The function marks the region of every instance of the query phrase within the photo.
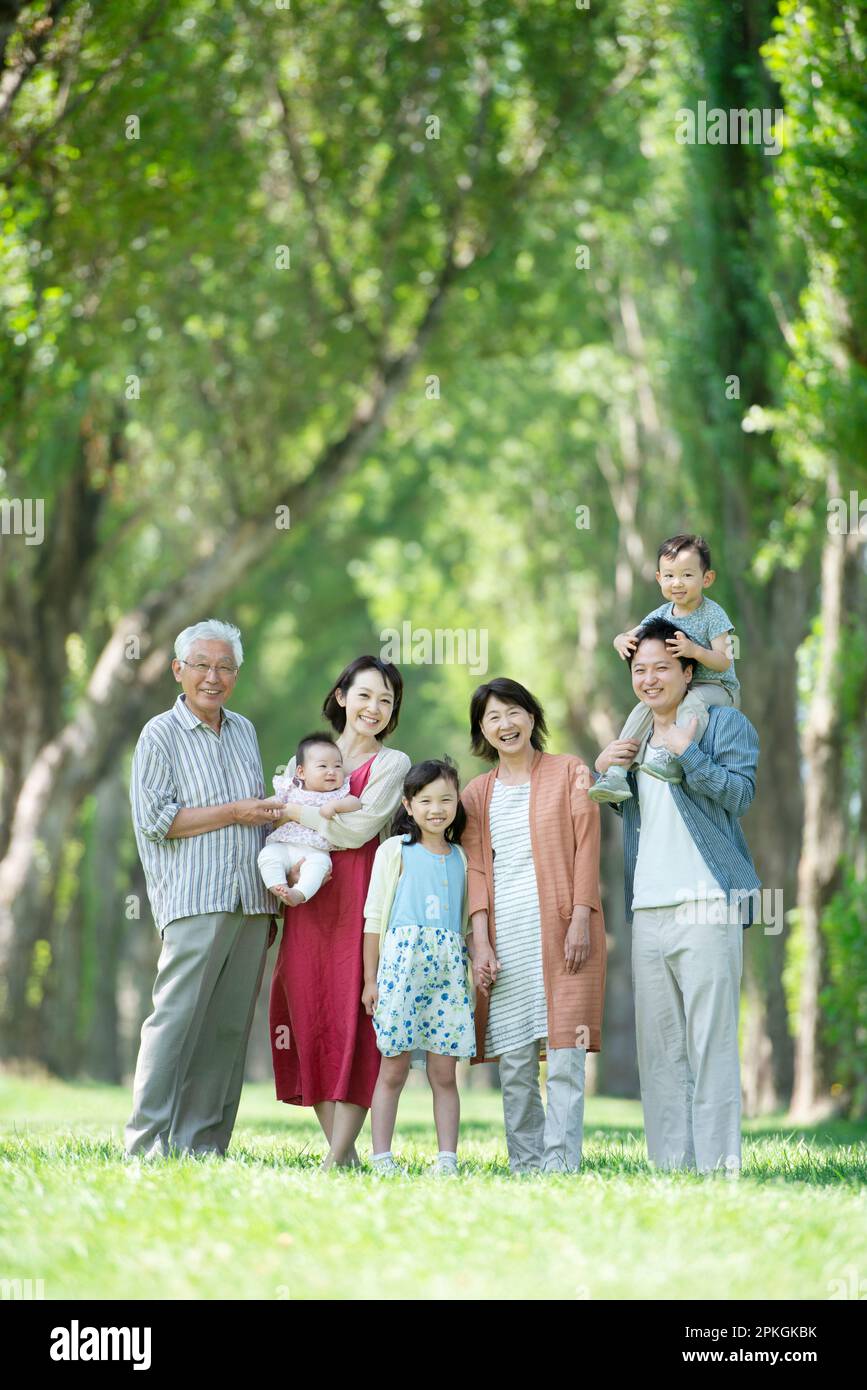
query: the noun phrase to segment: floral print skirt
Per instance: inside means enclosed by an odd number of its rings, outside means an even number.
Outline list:
[[[407,1052],[428,1052],[468,1059],[475,1054],[474,1021],[467,968],[468,956],[464,939],[450,928],[441,926],[402,925],[389,927],[385,935],[377,978],[379,998],[373,1021],[380,1054],[391,1057]]]

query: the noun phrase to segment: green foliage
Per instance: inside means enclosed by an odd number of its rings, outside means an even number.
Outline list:
[[[46,736],[74,712],[114,623],[147,595],[179,583],[202,557],[231,550],[243,522],[287,500],[417,333],[450,253],[456,262],[437,323],[379,435],[310,516],[295,520],[228,596],[221,611],[242,626],[247,654],[234,704],[257,722],[267,777],[320,717],[321,698],[347,659],[379,648],[385,628],[472,629],[487,636],[487,670],[407,664],[405,711],[394,742],[416,758],[449,751],[467,778],[480,769],[467,752],[468,699],[479,680],[505,672],[533,686],[548,711],[553,747],[592,757],[632,704],[630,683],[610,638],[656,604],[654,545],[677,529],[708,533],[719,576],[712,594],[740,620],[762,610],[780,568],[816,574],[830,477],[845,491],[867,479],[867,326],[865,14],[855,0],[756,0],[747,7],[705,0],[575,7],[549,0],[296,1],[284,11],[263,0],[177,0],[165,6],[71,0],[13,107],[0,169],[0,476],[6,494],[45,499],[48,545],[38,554],[1,537],[7,611],[30,633],[33,687],[57,678]],[[778,160],[747,147],[683,148],[674,140],[674,112],[701,99],[722,106],[783,106],[787,139]],[[97,966],[89,920],[96,908],[92,827],[86,816],[69,838],[58,903],[83,891],[82,1018],[90,1013]],[[74,535],[93,539],[68,585],[52,588],[46,576],[67,515]],[[863,634],[854,631],[840,695],[856,760]],[[14,622],[6,618],[0,674],[4,697],[22,676]],[[59,958],[45,941],[34,964],[37,994]],[[768,661],[750,656],[743,684],[774,681]],[[801,694],[810,698],[817,642],[803,649]],[[134,854],[129,833],[119,849],[119,900]],[[177,691],[168,670],[160,692],[168,706]]]
[[[785,382],[778,437],[785,458],[798,461],[813,484],[827,474],[829,459],[835,463],[844,494],[867,479],[863,442],[867,425],[867,250],[862,232],[867,208],[867,97],[862,75],[867,53],[867,16],[861,3],[836,3],[832,0],[781,0],[773,38],[763,48],[769,70],[781,89],[787,132],[776,197],[781,226],[800,241],[806,253],[810,277],[801,297],[801,317],[791,328],[794,349]]]

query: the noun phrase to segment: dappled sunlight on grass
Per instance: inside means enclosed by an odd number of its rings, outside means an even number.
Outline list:
[[[581,1174],[510,1176],[497,1093],[466,1091],[458,1178],[434,1179],[430,1169],[436,1150],[428,1092],[412,1089],[402,1103],[394,1147],[405,1176],[385,1181],[362,1168],[321,1174],[322,1137],[310,1112],[276,1103],[269,1085],[246,1087],[229,1156],[127,1161],[121,1146],[130,1093],[119,1088],[8,1081],[0,1085],[0,1202],[4,1211],[0,1268],[6,1277],[44,1278],[47,1298],[489,1298],[824,1298],[846,1265],[863,1263],[867,1137],[862,1127],[833,1123],[813,1132],[762,1119],[745,1127],[744,1169],[740,1179],[656,1172],[648,1166],[637,1103],[601,1097],[588,1100]],[[363,1160],[370,1150],[367,1127],[358,1144]]]

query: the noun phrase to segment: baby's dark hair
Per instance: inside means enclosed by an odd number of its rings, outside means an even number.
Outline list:
[[[670,559],[676,558],[679,553],[693,549],[697,552],[703,574],[711,568],[711,554],[709,545],[701,535],[687,534],[683,533],[669,538],[659,546],[657,556],[657,565],[660,569],[660,562],[663,557]]]
[[[323,732],[315,732],[302,738],[297,747],[295,757],[297,767],[303,767],[308,750],[315,746],[324,744],[339,749],[337,744],[330,734]]]
[[[404,781],[403,795],[406,800],[410,801],[432,782],[442,778],[452,781],[458,798],[455,818],[445,831],[445,837],[448,842],[458,844],[466,826],[466,813],[460,799],[460,787],[457,766],[448,755],[441,759],[431,759],[412,765]],[[392,835],[402,835],[409,838],[409,843],[418,843],[421,838],[421,831],[404,806],[400,805],[392,821]]]

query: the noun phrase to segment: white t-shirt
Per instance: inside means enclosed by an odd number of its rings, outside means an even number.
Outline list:
[[[634,879],[632,909],[669,906],[691,901],[726,897],[725,893],[702,857],[677,807],[669,783],[637,771],[641,825]],[[647,744],[644,758],[651,760],[659,757],[659,751]]]

